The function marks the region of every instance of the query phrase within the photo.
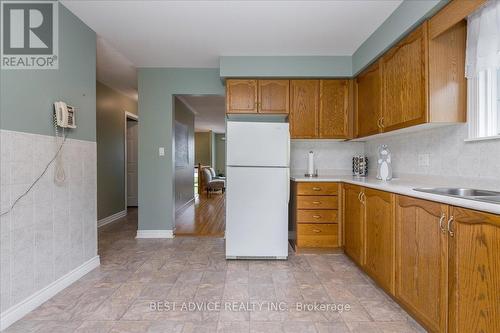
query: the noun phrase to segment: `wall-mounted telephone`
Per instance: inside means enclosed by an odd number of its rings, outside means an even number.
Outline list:
[[[54,102],[54,107],[56,118],[56,122],[57,126],[64,128],[76,128],[75,111],[75,107],[65,104],[67,103],[60,101]]]

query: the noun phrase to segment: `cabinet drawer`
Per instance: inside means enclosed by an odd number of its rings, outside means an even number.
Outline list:
[[[302,183],[297,183],[297,195],[338,195],[338,183],[318,182],[304,182]]]
[[[297,210],[297,223],[337,223],[338,217],[338,210]]]
[[[338,205],[338,196],[302,196],[298,195],[297,198],[297,209],[337,209]]]
[[[338,247],[338,224],[297,224],[297,247]]]

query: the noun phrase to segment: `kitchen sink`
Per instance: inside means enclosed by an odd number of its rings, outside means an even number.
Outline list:
[[[416,188],[413,190],[417,191],[446,196],[454,197],[472,200],[494,203],[500,204],[500,192],[483,190],[476,189],[462,188],[454,188],[441,187],[437,188]]]

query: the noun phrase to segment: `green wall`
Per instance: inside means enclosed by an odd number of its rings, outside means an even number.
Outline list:
[[[76,118],[77,128],[69,132],[68,137],[77,139],[95,141],[96,135],[96,34],[61,4],[59,4],[59,69],[53,70],[0,70],[0,125],[2,129],[48,135],[54,135],[53,120],[53,103],[59,99],[77,108]]]
[[[201,164],[205,166],[213,166],[213,134],[210,130],[209,132],[195,132],[195,164]]]
[[[215,146],[215,169],[217,174],[221,173],[225,174],[226,162],[226,141],[221,139],[225,138],[225,134],[223,133],[216,133],[214,137],[215,143],[214,148]]]
[[[138,70],[139,112],[141,116],[139,126],[139,230],[172,230],[174,223],[174,210],[173,200],[174,186],[173,179],[174,169],[172,145],[173,141],[173,96],[177,94],[213,94],[224,95],[225,91],[217,69],[197,69],[142,68]],[[165,156],[159,156],[158,147],[165,147]]]
[[[96,99],[97,139],[97,208],[98,220],[108,217],[125,209],[125,184],[124,177],[125,153],[124,149],[125,145],[124,131],[125,123],[124,111],[137,114],[137,101],[124,95],[109,87],[97,81]]]

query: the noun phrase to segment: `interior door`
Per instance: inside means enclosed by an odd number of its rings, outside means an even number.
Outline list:
[[[127,120],[127,186],[127,206],[138,206],[138,122],[134,120]]]
[[[394,281],[394,193],[392,193],[365,188],[363,198],[365,209],[365,269],[369,275],[381,285],[384,289],[393,293]]]
[[[443,204],[404,196],[397,196],[396,205],[396,278],[395,295],[431,332],[446,332],[447,310],[447,249],[447,244],[448,235],[445,228],[448,217],[448,206]]]
[[[453,207],[451,215],[453,219],[449,224],[449,328],[448,332],[458,333],[473,332],[500,332],[500,216],[461,208]]]
[[[362,188],[358,186],[344,184],[344,238],[344,250],[346,254],[361,266],[364,264],[364,250],[363,217],[363,206],[361,200]]]

